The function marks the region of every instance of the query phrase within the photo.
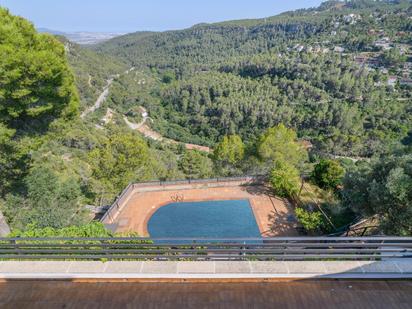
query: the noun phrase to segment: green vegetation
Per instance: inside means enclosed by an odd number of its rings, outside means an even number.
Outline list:
[[[232,135],[230,136],[225,136],[221,142],[215,147],[214,156],[217,161],[221,161],[226,163],[235,165],[239,163],[243,159],[244,155],[245,147],[240,137],[236,135]]]
[[[410,148],[407,153],[393,154],[383,158],[374,160],[371,164],[360,164],[346,174],[344,181],[344,203],[364,215],[368,216],[378,214],[381,219],[381,224],[384,232],[390,235],[412,235],[412,157]]]
[[[51,227],[39,228],[36,226],[31,225],[27,226],[25,230],[20,230],[16,229],[8,236],[11,237],[111,237],[114,235],[105,228],[103,224],[99,222],[93,222],[80,226],[70,226],[62,228],[53,228]]]
[[[101,146],[95,148],[89,154],[89,161],[92,171],[92,177],[98,181],[105,192],[101,193],[111,192],[112,196],[121,191],[126,187],[129,182],[140,180],[150,180],[156,178],[157,174],[157,164],[148,146],[143,139],[131,132],[120,131],[110,135],[107,141],[103,142]]]
[[[80,203],[81,195],[80,185],[74,178],[62,179],[57,175],[47,166],[33,168],[25,179],[27,190],[25,195],[7,195],[4,212],[12,226],[19,228],[23,228],[29,224],[33,224],[40,228],[47,227],[59,228],[74,224],[80,224],[84,222],[84,212]]]
[[[74,79],[65,59],[63,46],[52,36],[45,34],[37,34],[32,25],[22,18],[11,16],[7,10],[0,9],[0,35],[1,39],[0,54],[1,87],[0,92],[0,121],[12,128],[20,128],[24,127],[29,130],[39,123],[47,123],[54,118],[62,116],[69,117],[76,114],[79,103],[78,95],[73,83]]]
[[[186,151],[182,157],[179,161],[179,165],[185,175],[188,179],[209,178],[212,174],[212,161],[208,157],[197,151]]]
[[[214,150],[213,157],[215,161],[216,167],[222,175],[231,175],[237,173],[237,168],[241,164],[245,154],[245,146],[240,136],[236,135],[232,135],[226,136],[216,146]]]
[[[318,163],[316,164],[311,175],[312,180],[320,187],[326,189],[336,189],[338,185],[340,185],[345,172],[344,168],[337,161],[331,160],[327,160],[323,159]]]
[[[257,148],[257,152],[262,161],[270,163],[283,162],[287,162],[296,167],[302,167],[304,162],[307,158],[307,153],[304,149],[303,146],[296,142],[296,131],[287,128],[282,124],[275,127],[267,129],[259,138]]]
[[[300,176],[298,170],[291,164],[286,161],[278,160],[274,162],[274,166],[270,174],[269,180],[275,194],[282,197],[289,197],[293,198],[298,194],[300,185]]]
[[[57,38],[63,43],[66,50],[66,56],[72,68],[75,75],[75,82],[80,95],[81,109],[91,106],[99,95],[102,90],[106,85],[109,78],[125,71],[129,67],[120,60],[110,56],[97,53],[73,43],[62,37]]]
[[[321,212],[317,211],[313,212],[309,212],[305,210],[302,208],[296,208],[295,211],[298,220],[307,231],[319,231],[323,223],[323,218]]]
[[[402,54],[401,53],[398,48],[392,48],[392,49],[385,51],[382,56],[382,59],[385,65],[398,65],[403,63],[407,60],[407,56]]]
[[[360,52],[376,53],[378,59],[390,59],[388,64],[383,60],[381,66],[390,65],[390,72],[399,72],[406,59],[400,55],[398,46],[383,54],[373,42],[389,35],[392,44],[409,44],[411,39],[410,2],[366,1],[355,0],[343,3],[327,2],[318,8],[285,13],[271,18],[198,25],[186,30],[161,33],[136,33],[116,38],[95,47],[96,51],[119,58],[126,62],[145,70],[158,79],[139,101],[144,103],[155,120],[154,128],[168,137],[181,141],[212,146],[227,135],[239,134],[246,144],[265,130],[281,123],[296,130],[299,137],[311,140],[319,152],[348,156],[371,156],[379,152],[383,152],[406,136],[411,125],[411,117],[408,111],[408,91],[386,87],[387,76],[378,69],[361,66],[352,60]],[[334,52],[335,47],[343,47],[348,53]],[[135,89],[137,85],[130,83],[128,89]],[[384,33],[376,31],[383,28]]]
[[[295,215],[310,233],[333,232],[332,225],[343,227],[362,217],[378,214],[383,232],[400,235],[412,235],[410,138],[412,134],[411,91],[407,86],[387,85],[389,75],[406,76],[412,39],[411,3],[407,1],[352,0],[343,2],[329,1],[316,8],[285,13],[270,18],[197,25],[189,29],[159,33],[140,32],[119,37],[93,47],[85,48],[63,39],[37,33],[29,22],[0,8],[0,207],[15,233],[40,235],[67,234],[102,235],[106,232],[93,224],[85,205],[107,205],[132,181],[187,179],[252,174],[266,175],[276,195],[301,201]],[[160,134],[179,143],[146,139],[126,125],[124,117],[135,123],[142,121]],[[78,113],[92,106],[110,79],[112,83],[107,99],[96,111],[80,118]],[[188,149],[182,143],[192,143],[212,147],[212,155]],[[300,176],[311,174],[312,182],[302,184]],[[361,56],[373,64],[354,61]],[[142,115],[144,107],[151,118]],[[328,219],[317,208],[322,208]]]
[[[183,174],[178,167],[179,150],[175,146],[150,145],[139,136],[122,126],[99,128],[89,119],[81,120],[77,112],[79,101],[73,76],[66,57],[75,69],[77,85],[82,94],[82,107],[90,105],[106,78],[124,66],[120,63],[109,63],[110,56],[99,55],[63,40],[66,47],[52,36],[35,33],[33,25],[21,18],[10,15],[7,10],[0,9],[0,35],[1,39],[0,82],[3,86],[0,95],[0,207],[12,229],[24,231],[31,229],[54,228],[58,229],[73,226],[81,226],[93,219],[84,206],[88,204],[101,205],[111,203],[128,182],[145,180],[181,178]],[[81,90],[85,82],[92,85],[89,92]],[[91,80],[84,75],[92,76]]]

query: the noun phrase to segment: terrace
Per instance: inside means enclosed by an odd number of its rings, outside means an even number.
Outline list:
[[[269,194],[260,180],[254,177],[163,183],[130,184],[101,219],[103,223],[115,231],[136,231],[147,237],[71,238],[0,238],[0,307],[122,307],[128,305],[145,308],[215,308],[273,308],[280,305],[290,308],[348,307],[375,308],[407,308],[412,301],[412,237],[297,237],[296,223],[287,219],[292,212],[288,203]],[[175,206],[183,201],[214,203],[220,209],[222,200],[236,207],[239,200],[250,202],[241,206],[250,210],[259,237],[184,237],[166,237],[156,238],[148,233],[148,224],[159,209],[166,210],[166,205]],[[198,206],[186,203],[184,212]],[[239,212],[232,210],[236,221]],[[180,228],[184,221],[173,223]],[[203,223],[193,221],[193,227]]]
[[[202,180],[187,180],[168,182],[154,182],[130,184],[108,210],[101,220],[107,227],[116,232],[135,232],[140,236],[149,236],[148,224],[153,215],[162,207],[178,202],[232,201],[245,200],[249,202],[260,233],[261,237],[286,236],[298,236],[297,223],[294,217],[292,208],[288,201],[274,196],[260,177],[240,177],[236,178],[206,179]],[[242,218],[231,217],[233,226]],[[231,215],[223,212],[215,215],[215,217]],[[212,235],[187,235],[195,237],[213,236]],[[236,237],[237,235],[222,235],[217,237]],[[257,235],[240,235],[244,237],[254,237]],[[189,225],[195,222],[179,222]]]
[[[91,307],[108,308],[130,306],[138,308],[273,308],[280,305],[289,308],[316,308],[323,307],[346,308],[409,308],[412,298],[412,237],[309,237],[241,239],[154,239],[130,238],[79,239],[65,238],[0,238],[0,306],[8,308],[25,307],[35,308],[54,307]]]
[[[303,280],[301,281],[254,282],[186,282],[182,283],[170,282],[84,282],[40,281],[17,281],[5,283],[0,283],[0,306],[7,308],[157,308],[234,308],[238,309],[247,308],[352,308],[409,308],[412,301],[412,282],[399,281],[353,280],[348,281],[330,280],[319,281]]]

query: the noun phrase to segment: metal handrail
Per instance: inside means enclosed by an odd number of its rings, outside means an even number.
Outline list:
[[[11,240],[26,241],[56,240],[58,241],[62,240],[69,241],[102,241],[106,240],[135,241],[161,241],[168,240],[200,241],[206,240],[215,242],[218,241],[233,241],[237,243],[244,241],[262,241],[266,242],[275,241],[294,241],[321,242],[319,241],[329,242],[336,241],[344,243],[346,241],[362,241],[366,242],[373,241],[403,241],[412,242],[412,237],[394,236],[382,236],[360,237],[336,237],[314,236],[303,236],[299,237],[257,237],[241,238],[237,237],[229,238],[226,237],[222,238],[198,237],[194,238],[188,237],[164,237],[160,238],[142,237],[0,237],[0,242],[5,241],[13,241]]]
[[[128,185],[122,192],[115,200],[113,203],[107,210],[101,219],[101,222],[104,222],[105,219],[111,215],[113,210],[116,205],[119,205],[120,201],[130,193],[129,191],[132,190],[133,192],[133,185],[134,184],[130,183]]]
[[[151,260],[309,260],[378,260],[395,258],[412,259],[412,237],[289,237],[267,238],[160,238],[127,237],[81,238],[63,237],[23,238],[16,237],[12,238],[0,238],[0,260],[20,259],[29,260],[97,260],[102,259],[115,260],[134,259]]]
[[[198,184],[211,182],[220,183],[225,182],[242,181],[246,181],[256,179],[263,177],[265,176],[263,175],[254,175],[253,176],[249,176],[227,177],[208,178],[202,179],[183,179],[163,181],[150,181],[134,183],[132,184],[136,189],[136,187],[157,186],[177,185],[180,184]]]

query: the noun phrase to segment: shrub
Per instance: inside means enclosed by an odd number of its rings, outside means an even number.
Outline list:
[[[110,237],[114,235],[111,232],[105,228],[103,224],[99,222],[93,222],[88,224],[79,226],[70,226],[62,228],[54,228],[50,227],[40,228],[33,224],[30,224],[25,231],[18,230],[14,230],[8,237]]]
[[[299,192],[300,182],[301,182],[298,170],[292,165],[286,162],[278,159],[275,163],[273,168],[270,174],[270,183],[276,194],[282,197],[292,197]]]
[[[320,229],[323,224],[323,221],[321,212],[315,211],[317,212],[309,212],[302,208],[296,208],[295,211],[298,220],[307,231],[315,231],[319,229]]]
[[[322,188],[327,189],[335,189],[342,181],[343,176],[345,171],[343,167],[337,161],[331,160],[321,160],[315,167],[312,173],[311,177],[316,184]]]

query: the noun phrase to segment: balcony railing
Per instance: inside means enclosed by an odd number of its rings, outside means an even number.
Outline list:
[[[266,238],[238,238],[218,239],[168,238],[158,239],[131,237],[115,237],[111,238],[0,238],[0,260],[125,260],[210,260],[214,261],[223,260],[362,260],[406,259],[412,259],[412,237],[288,237]]]

